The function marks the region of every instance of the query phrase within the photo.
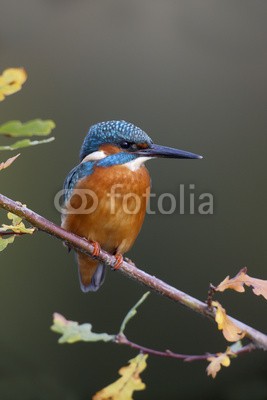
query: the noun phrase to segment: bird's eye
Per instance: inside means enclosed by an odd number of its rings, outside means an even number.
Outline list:
[[[133,152],[138,150],[138,145],[135,143],[124,141],[120,143],[120,147],[123,149],[127,149],[128,151]]]
[[[131,147],[132,143],[125,141],[124,141],[120,143],[120,147],[123,149],[129,149]]]

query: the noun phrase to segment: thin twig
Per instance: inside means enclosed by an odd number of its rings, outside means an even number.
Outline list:
[[[0,207],[17,215],[26,220],[33,226],[65,242],[68,246],[86,254],[91,255],[94,250],[94,246],[87,240],[65,230],[31,210],[1,194],[0,195]],[[213,320],[215,319],[215,308],[209,309],[205,303],[171,286],[154,276],[150,275],[133,265],[124,261],[119,270],[128,277],[133,279],[160,294],[191,309],[200,314]],[[254,343],[256,347],[267,350],[267,336],[259,331],[231,317],[228,318],[243,331],[250,340]],[[106,265],[113,267],[118,260],[113,256],[101,249],[98,257],[94,257]]]
[[[171,358],[183,360],[187,362],[206,360],[210,357],[215,357],[218,355],[216,354],[207,353],[202,355],[195,355],[181,354],[173,352],[169,350],[161,351],[142,346],[131,341],[123,334],[121,333],[115,336],[114,342],[118,344],[125,345],[135,349],[143,353],[155,356]],[[254,343],[250,343],[233,352],[233,355],[238,355],[250,352],[257,349]]]
[[[26,234],[26,232],[19,232],[9,231],[1,232],[0,230],[0,237],[5,236],[21,236]]]

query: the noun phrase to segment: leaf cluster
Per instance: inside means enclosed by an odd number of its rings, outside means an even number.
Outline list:
[[[15,150],[27,147],[50,142],[56,138],[52,137],[41,140],[33,140],[27,139],[27,137],[38,136],[48,136],[55,127],[55,123],[51,120],[35,119],[24,123],[16,120],[9,121],[0,125],[0,134],[10,138],[25,138],[8,145],[0,145],[0,150]],[[26,71],[22,68],[7,68],[0,76],[0,101],[4,101],[6,97],[21,90],[22,86],[27,81],[27,76]]]

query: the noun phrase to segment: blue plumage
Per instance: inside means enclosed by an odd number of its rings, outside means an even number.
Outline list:
[[[127,163],[137,158],[138,158],[138,156],[134,154],[123,152],[119,153],[113,154],[102,159],[95,163],[96,166],[103,167],[109,167],[115,165],[119,165]]]
[[[63,186],[64,190],[64,201],[66,202],[71,196],[73,190],[75,186],[78,181],[86,176],[90,175],[93,171],[93,168],[95,163],[88,161],[90,162],[85,162],[78,165],[74,168],[71,170],[66,179]]]

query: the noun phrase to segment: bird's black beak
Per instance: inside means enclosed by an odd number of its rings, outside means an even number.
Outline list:
[[[147,148],[141,149],[135,152],[137,154],[140,156],[149,157],[174,158],[187,159],[202,159],[203,157],[194,153],[189,152],[164,146],[153,144],[151,146]]]

